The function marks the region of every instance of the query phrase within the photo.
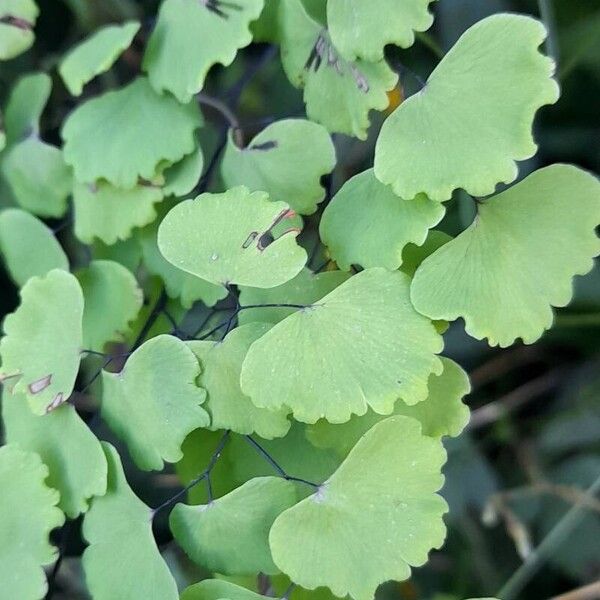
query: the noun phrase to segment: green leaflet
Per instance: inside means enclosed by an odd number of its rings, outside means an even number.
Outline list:
[[[191,153],[187,155],[180,161],[167,168],[163,173],[165,181],[162,191],[165,196],[185,196],[193,190],[198,182],[203,171],[204,161],[202,150],[200,146]]]
[[[193,341],[186,343],[199,360],[202,371],[198,381],[199,385],[207,391],[207,401],[205,407],[211,418],[210,428],[214,430],[230,430],[242,434],[256,433],[263,438],[269,439],[285,436],[291,426],[285,410],[274,411],[257,408],[242,391],[239,383],[242,364],[250,346],[270,329],[270,325],[263,323],[250,323],[232,330],[222,342],[204,341]]]
[[[453,238],[442,231],[431,230],[428,235],[424,243],[420,247],[410,243],[405,247],[402,253],[402,265],[399,269],[408,275],[412,278],[417,269],[424,260],[443,245]],[[440,334],[444,334],[449,326],[449,322],[441,320],[433,322],[436,329]]]
[[[181,596],[181,600],[221,600],[225,599],[230,600],[266,600],[267,597],[222,579],[206,579],[190,586],[184,590]]]
[[[154,205],[162,200],[161,190],[153,186],[139,186],[126,190],[116,188],[106,183],[100,183],[96,185],[76,184],[73,193],[73,199],[75,215],[74,233],[83,243],[90,243],[96,238],[109,245],[114,244],[119,240],[126,240],[131,236],[134,228],[145,226],[156,218],[156,210]]]
[[[52,232],[44,223],[32,215],[20,209],[6,209],[0,213],[0,250],[11,277],[18,287],[22,287],[32,276],[42,276],[53,269],[69,270],[68,258]]]
[[[139,22],[128,22],[121,25],[113,25],[104,27],[98,30],[91,36],[72,49],[61,62],[58,70],[66,86],[72,95],[80,96],[84,85],[100,74],[108,71],[124,50],[129,47],[140,27]]]
[[[276,518],[297,502],[293,483],[277,477],[254,478],[226,495],[205,505],[195,506],[177,504],[170,515],[170,526],[176,540],[192,560],[211,571],[226,574],[249,575],[259,573],[274,574],[279,571],[272,561],[268,540],[269,531]]]
[[[181,446],[187,434],[199,427],[206,427],[209,423],[209,417],[201,405],[206,397],[206,391],[196,386],[196,379],[200,372],[199,364],[192,351],[179,339],[168,335],[161,335],[147,341],[131,355],[120,373],[103,372],[102,416],[113,431],[126,442],[133,459],[140,468],[146,470],[161,470],[165,462],[176,462],[182,458]]]
[[[600,252],[600,242],[593,231],[600,222],[600,185],[594,176],[573,166],[554,165],[535,172],[509,189],[478,204],[478,212],[474,223],[456,238],[443,246],[423,262],[416,272],[411,291],[411,298],[417,310],[431,318],[453,320],[462,316],[468,333],[478,339],[488,338],[490,345],[509,346],[518,336],[526,343],[533,343],[553,324],[552,306],[566,306],[572,297],[572,277],[587,273],[593,266],[592,258]]]
[[[158,220],[139,232],[137,238],[142,251],[144,263],[149,272],[161,278],[164,284],[169,297],[179,299],[183,307],[190,308],[198,299],[208,306],[213,306],[220,300],[224,299],[227,295],[227,291],[225,287],[211,283],[179,269],[164,258],[160,252],[157,243]]]
[[[71,519],[88,510],[88,501],[94,496],[102,496],[106,490],[107,467],[103,451],[98,440],[78,415],[74,407],[69,404],[62,405],[48,415],[40,416],[34,415],[28,407],[26,398],[22,395],[12,395],[6,392],[2,396],[2,417],[5,429],[6,440],[8,444],[17,444],[23,449],[37,453],[48,468],[49,474],[47,480],[48,485],[60,493],[59,508]]]
[[[82,532],[89,545],[83,553],[82,561],[88,590],[95,600],[114,600],[118,598],[144,598],[148,600],[178,600],[178,594],[176,584],[154,541],[151,522],[152,512],[129,488],[117,452],[109,443],[102,443],[108,466],[108,481],[106,495],[93,499],[91,507],[84,519]]]
[[[0,341],[0,356],[2,360],[2,371],[0,378],[13,394],[26,394],[30,406],[34,413],[40,415],[51,411],[67,400],[72,392],[79,368],[82,337],[83,296],[77,279],[68,272],[54,269],[43,277],[32,277],[21,289],[21,303],[15,312],[7,316],[4,322],[4,336]]]
[[[30,136],[10,147],[2,163],[2,171],[11,190],[19,205],[23,208],[38,215],[48,217],[59,217],[67,210],[67,199],[71,192],[73,182],[70,168],[65,164],[61,150],[51,145],[45,143],[35,136]]]
[[[46,595],[47,587],[43,566],[51,564],[56,559],[56,549],[48,542],[51,530],[63,524],[64,516],[56,506],[60,497],[56,491],[48,487],[44,482],[48,474],[48,469],[41,461],[39,456],[32,452],[25,452],[12,444],[0,447],[0,487],[3,491],[0,495],[0,580],[2,581],[3,593],[10,591],[10,597],[21,600],[38,600]]]
[[[384,58],[384,48],[388,43],[407,48],[414,43],[414,31],[423,32],[433,24],[433,15],[428,12],[428,5],[434,0],[385,0],[374,3],[361,0],[327,0],[327,19],[328,29],[335,46],[346,59],[353,60],[357,57],[373,62]]]
[[[369,111],[373,109],[380,110],[386,109],[389,103],[386,92],[394,88],[397,82],[397,77],[384,60],[372,63],[362,61],[348,62],[341,57],[322,25],[309,16],[300,0],[281,0],[280,13],[281,41],[283,67],[290,81],[294,86],[303,88],[307,114],[310,119],[323,124],[329,131],[343,133],[365,139],[369,125]]]
[[[270,596],[262,596],[257,593],[256,577],[237,578],[223,576],[223,574],[215,575],[219,579],[206,579],[190,586],[182,593],[181,600],[220,600],[224,598],[231,600],[267,600]],[[273,593],[273,597],[280,598],[287,593],[290,600],[337,600],[326,587],[311,591],[305,590],[294,584],[293,587],[289,578],[282,574],[269,577],[271,588],[268,593]],[[245,586],[240,588],[240,583]]]
[[[400,270],[411,277],[413,277],[417,269],[424,260],[445,244],[454,238],[444,232],[436,230],[430,230],[424,244],[418,246],[414,244],[408,244],[404,249],[402,253],[402,264]]]
[[[163,256],[176,267],[210,282],[221,285],[236,284],[267,288],[279,285],[293,278],[302,268],[307,260],[306,252],[296,244],[297,229],[291,228],[273,241],[272,229],[293,215],[287,204],[280,202],[271,202],[265,192],[250,193],[247,188],[240,186],[221,194],[202,194],[195,199],[182,202],[173,208],[162,221],[158,233],[158,246]]]
[[[266,593],[272,594],[272,598],[281,598],[289,589],[289,597],[298,600],[305,594],[313,597],[313,600],[317,600],[317,596],[312,592],[307,591],[295,585],[292,586],[289,577],[279,571],[278,573],[268,577],[269,588]],[[220,573],[213,573],[214,578],[231,585],[232,583],[236,588],[240,587],[251,593],[259,593],[264,587],[263,583],[264,579],[260,576],[245,575],[231,576]],[[335,600],[335,597],[325,588],[319,588],[319,592],[324,592],[327,600]],[[211,587],[204,590],[205,593],[209,595],[218,589]],[[213,580],[202,580],[205,581],[215,581]]]
[[[253,42],[265,42],[278,43],[279,39],[279,30],[278,17],[280,0],[265,0],[263,9],[258,19],[250,24],[250,29],[252,34]]]
[[[313,214],[317,209],[317,205],[325,198],[325,191],[321,184],[321,177],[331,172],[335,165],[335,149],[327,130],[318,124],[299,119],[285,119],[269,125],[244,148],[238,148],[230,132],[222,164],[223,177],[227,187],[245,185],[252,191],[262,190],[268,193],[271,199],[288,203],[292,209],[301,214]]]
[[[164,0],[161,6],[156,26],[149,40],[142,67],[147,71],[153,87],[159,92],[167,90],[174,94],[181,102],[189,102],[193,96],[203,88],[205,77],[210,68],[217,63],[227,66],[233,62],[238,50],[251,43],[252,37],[249,28],[250,22],[258,18],[263,8],[264,0],[237,0],[235,4],[219,0],[211,4],[194,0]],[[203,40],[200,45],[196,40]]]
[[[101,260],[95,260],[77,274],[84,296],[83,329],[83,348],[101,352],[108,341],[122,341],[129,328],[129,324],[137,315],[143,303],[143,293],[132,273],[120,264],[113,261]]]
[[[290,600],[336,600],[337,597],[333,595],[328,588],[322,587],[315,590],[306,590],[294,584],[293,588],[289,595]],[[281,574],[272,577],[271,579],[276,595],[280,597],[286,593],[289,590],[292,583],[290,579],[285,574]]]
[[[461,402],[465,395],[469,393],[470,387],[468,376],[459,365],[449,359],[442,357],[443,371],[440,375],[432,374],[429,379],[427,399],[410,407],[401,401],[395,403],[393,414],[411,417],[420,422],[423,434],[430,437],[452,436],[457,438],[469,421],[469,409]],[[371,427],[386,418],[370,411],[361,417],[353,416],[347,423],[335,425],[322,420],[307,428],[306,437],[318,448],[335,450],[340,457],[345,457],[359,440]]]
[[[327,17],[326,12],[327,6],[327,0],[301,0],[305,10],[309,16],[320,24],[325,25]]]
[[[39,12],[37,5],[33,0],[4,0],[0,6],[0,61],[11,59],[21,54],[27,50],[33,45],[35,38],[33,31]]]
[[[132,21],[119,25],[112,25],[101,28],[70,50],[60,63],[58,70],[67,88],[71,94],[77,96],[81,95],[84,85],[100,74],[108,71],[118,58],[131,44],[140,27],[138,22]]]
[[[446,502],[436,493],[444,483],[441,468],[447,457],[440,441],[422,435],[418,421],[405,417],[391,417],[374,426],[358,443],[335,473],[314,494],[280,515],[272,527],[269,538],[274,563],[295,582],[308,589],[326,585],[338,597],[349,595],[358,600],[371,600],[379,584],[391,579],[404,580],[410,576],[410,567],[424,565],[431,549],[441,547],[445,537],[445,529],[442,517],[447,510]]]
[[[139,178],[151,182],[157,174],[162,163],[176,163],[195,150],[194,133],[203,121],[197,103],[179,104],[172,96],[156,94],[145,77],[140,77],[121,89],[109,92],[87,101],[72,112],[63,126],[64,154],[66,162],[72,165],[78,182],[93,183],[100,179],[105,179],[116,187],[130,189],[137,185]]]
[[[47,74],[39,72],[26,75],[20,78],[12,90],[7,103],[5,114],[5,126],[8,145],[21,140],[30,135],[39,136],[39,122],[50,95],[52,86],[51,78]]]
[[[442,356],[443,370],[441,374],[431,374],[428,384],[428,395],[426,401],[413,405],[408,405],[402,402],[396,402],[394,414],[411,417],[421,422],[423,434],[432,437],[448,436],[457,437],[461,433],[468,423],[470,415],[468,407],[463,404],[462,400],[470,391],[469,379],[465,371],[455,362]]]
[[[350,274],[340,271],[328,271],[320,273],[314,273],[305,267],[291,280],[277,287],[265,289],[246,287],[240,287],[240,302],[242,306],[272,304],[288,304],[309,305],[317,302],[349,278]],[[271,306],[261,306],[241,311],[238,318],[240,324],[250,323],[255,321],[276,324],[295,312],[296,308]]]
[[[511,14],[497,14],[480,21],[467,30],[435,69],[422,90],[402,103],[383,125],[376,147],[375,174],[381,182],[392,185],[399,196],[410,199],[423,192],[433,200],[444,201],[450,198],[454,189],[463,188],[471,195],[480,196],[492,193],[497,183],[513,181],[517,175],[517,162],[533,156],[537,148],[532,137],[531,128],[535,113],[541,106],[556,102],[559,94],[558,85],[551,77],[555,68],[552,60],[541,55],[537,49],[547,35],[543,25],[530,17]]]
[[[424,400],[427,395],[427,379],[432,372],[441,373],[441,363],[436,354],[442,350],[442,340],[428,320],[420,316],[411,305],[409,295],[409,278],[402,273],[375,268],[366,270],[351,278],[311,307],[299,310],[279,323],[251,346],[242,368],[241,387],[257,406],[274,409],[286,406],[291,409],[296,420],[312,424],[322,417],[333,423],[344,423],[354,414],[363,415],[370,406],[376,413],[389,414],[399,396],[410,405]]]
[[[126,240],[118,242],[112,245],[107,245],[100,241],[95,241],[91,246],[92,258],[96,260],[109,260],[117,262],[122,265],[130,271],[134,273],[138,271],[142,257],[141,247],[139,247],[138,240],[132,237]]]
[[[384,267],[390,270],[398,269],[402,263],[402,252],[407,244],[412,243],[419,245],[423,244],[430,228],[436,225],[444,217],[445,209],[440,203],[430,200],[423,194],[411,200],[405,200],[396,196],[391,188],[380,183],[375,177],[372,168],[348,180],[326,208],[320,223],[320,237],[328,248],[332,257],[343,270],[349,270],[354,263],[366,267]]]

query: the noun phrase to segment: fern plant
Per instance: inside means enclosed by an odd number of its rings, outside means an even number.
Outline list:
[[[4,321],[0,346],[3,420],[6,443],[0,450],[0,598],[43,599],[61,563],[50,532],[81,516],[86,590],[96,600],[260,600],[254,577],[265,574],[278,595],[372,600],[380,583],[406,580],[445,540],[443,485],[444,437],[458,437],[469,422],[467,374],[445,356],[443,336],[450,322],[463,318],[468,335],[498,346],[535,342],[553,323],[553,309],[570,303],[573,276],[586,274],[599,251],[600,185],[593,175],[563,163],[545,167],[517,182],[518,164],[537,152],[531,129],[537,109],[559,100],[553,61],[540,51],[547,31],[532,17],[500,13],[472,25],[445,55],[418,92],[389,108],[403,86],[387,60],[386,46],[410,47],[433,22],[428,0],[201,0],[163,0],[152,24],[131,20],[96,30],[60,58],[54,71],[23,74],[4,108],[0,164],[7,207],[0,214],[0,247],[6,268],[20,292],[20,305]],[[204,90],[215,65],[229,66],[252,40],[277,50],[289,83],[302,91],[307,116],[277,119],[249,140],[230,104]],[[326,183],[337,162],[332,133],[366,139],[372,111],[388,111],[367,169],[346,179],[334,195]],[[32,46],[38,9],[32,0],[9,0],[0,7],[0,59],[12,59]],[[171,533],[179,547],[211,576],[181,591],[152,533],[153,520],[168,513]],[[173,465],[182,486],[176,494],[150,507],[132,491],[122,465],[124,454],[148,477]],[[54,85],[68,89],[72,109],[63,115],[60,147],[41,138],[40,121]],[[458,189],[470,194],[477,212],[472,224],[454,238],[437,229]],[[221,141],[209,141],[206,115],[217,110],[228,126]],[[125,76],[113,67],[123,54],[140,58]],[[233,98],[249,81],[244,73]]]

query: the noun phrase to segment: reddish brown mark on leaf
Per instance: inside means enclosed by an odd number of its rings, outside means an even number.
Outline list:
[[[0,18],[0,23],[12,26],[25,31],[31,31],[33,28],[33,24],[29,22],[24,19],[11,15],[7,15]]]

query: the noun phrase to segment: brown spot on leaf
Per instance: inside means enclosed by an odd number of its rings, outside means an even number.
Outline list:
[[[278,147],[278,145],[277,141],[273,140],[271,141],[267,141],[260,144],[253,145],[248,148],[251,150],[266,151],[271,150]]]
[[[19,372],[11,374],[0,373],[0,384],[5,386],[12,394],[15,386],[22,377],[22,373]],[[6,385],[5,381],[10,383],[10,385]]]
[[[64,403],[65,399],[64,398],[64,394],[60,391],[54,398],[50,404],[46,406],[46,414],[50,413]]]
[[[258,236],[258,232],[254,231],[250,233],[248,237],[245,241],[242,246],[243,249],[246,249],[250,247],[253,242]]]
[[[29,392],[33,395],[40,393],[46,389],[51,384],[52,378],[52,374],[43,377],[29,384],[28,387]]]
[[[228,19],[230,14],[235,11],[242,11],[243,7],[235,2],[224,0],[200,0],[200,3],[204,5],[210,12],[224,19]]]

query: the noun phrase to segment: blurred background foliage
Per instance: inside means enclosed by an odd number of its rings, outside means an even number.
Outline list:
[[[450,457],[445,470],[447,482],[444,492],[450,504],[448,543],[408,582],[380,589],[381,597],[400,600],[455,600],[473,595],[495,594],[575,503],[600,472],[600,266],[575,282],[575,302],[557,313],[555,328],[534,345],[495,350],[467,337],[459,323],[446,334],[446,353],[460,362],[471,374],[473,390],[468,401],[474,414],[468,432],[448,446]],[[535,125],[541,152],[521,167],[521,175],[553,162],[574,163],[598,174],[600,170],[600,0],[441,0],[434,5],[436,23],[410,50],[392,50],[387,58],[400,75],[400,87],[390,95],[392,106],[417,90],[442,56],[469,25],[492,13],[509,10],[543,17],[552,32],[546,50],[555,56],[562,97],[556,105],[542,109]],[[0,107],[16,79],[25,72],[41,69],[53,74],[54,92],[42,122],[42,137],[59,145],[60,125],[74,104],[53,70],[63,53],[89,32],[106,23],[140,17],[145,28],[113,70],[85,88],[88,97],[128,81],[138,72],[145,36],[152,26],[158,4],[157,0],[37,0],[41,10],[34,48],[18,58],[0,65]],[[278,61],[259,43],[243,50],[229,69],[213,68],[205,91],[236,105],[246,140],[274,119],[305,114],[300,93],[289,85]],[[526,586],[516,597],[530,600],[600,598],[600,500],[592,500],[580,512],[582,519],[566,539],[550,539],[548,556],[536,570],[526,569]],[[370,137],[364,142],[335,135],[339,163],[329,183],[333,193],[351,176],[371,166],[376,136],[385,114],[374,115]],[[54,598],[85,598],[78,559],[82,546],[76,523],[64,541],[66,554]],[[153,503],[172,493],[173,477],[166,473],[150,479],[137,476],[129,465],[133,486],[144,500]],[[172,546],[165,520],[158,522],[156,534],[177,577],[183,582],[201,577]],[[473,214],[472,201],[458,193],[451,203],[443,228],[454,235],[469,223]],[[209,156],[221,136],[223,125],[218,115],[209,113],[201,141]],[[0,315],[16,307],[17,292],[0,266]],[[71,238],[67,228],[58,233],[75,266],[88,260],[90,251]],[[307,219],[304,240],[313,247],[319,214]],[[10,195],[0,181],[0,207],[11,203]],[[595,595],[566,593],[596,583]],[[242,91],[239,83],[248,71],[257,71]],[[311,1],[317,9],[321,0]]]

